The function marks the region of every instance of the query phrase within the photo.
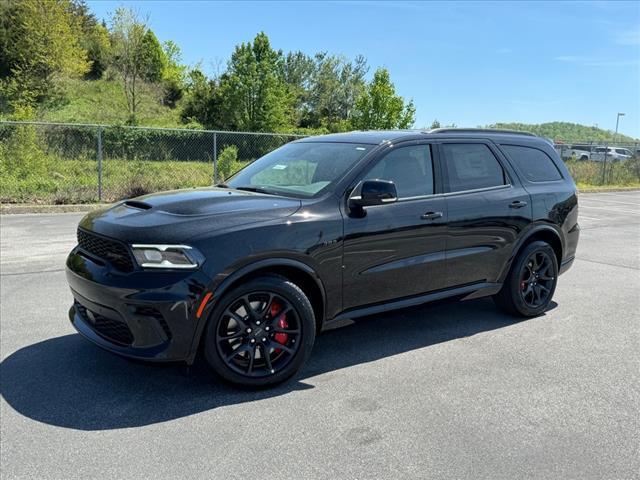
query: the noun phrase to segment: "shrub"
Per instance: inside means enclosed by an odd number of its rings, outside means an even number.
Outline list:
[[[217,159],[217,169],[219,177],[224,181],[231,177],[239,168],[238,157],[238,148],[234,144],[223,148]]]

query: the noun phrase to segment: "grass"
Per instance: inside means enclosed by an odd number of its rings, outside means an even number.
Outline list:
[[[597,188],[608,187],[612,188],[621,187],[640,187],[640,159],[633,159],[622,162],[608,163],[588,161],[571,160],[565,163],[579,189]]]
[[[67,79],[60,87],[64,93],[46,104],[42,108],[38,113],[38,120],[51,122],[105,124],[125,124],[128,116],[125,96],[122,87],[118,81],[105,79],[93,80]],[[139,91],[140,102],[137,114],[137,120],[140,125],[162,127],[181,127],[179,107],[170,108],[162,104],[159,99],[159,92],[144,84]]]
[[[159,191],[210,186],[213,182],[213,168],[211,162],[185,161],[142,161],[115,159],[104,159],[103,167],[102,202],[111,202]],[[50,158],[46,164],[46,175],[29,175],[22,177],[11,175],[4,175],[0,186],[0,203],[72,204],[98,202],[98,179],[97,162],[89,160],[74,160]],[[238,162],[233,165],[232,173],[243,167],[242,163]]]

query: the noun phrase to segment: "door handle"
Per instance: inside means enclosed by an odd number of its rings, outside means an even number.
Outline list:
[[[428,212],[422,215],[421,214],[421,219],[426,220],[432,220],[440,218],[443,216],[442,212]]]
[[[528,202],[516,200],[518,201],[514,201],[508,206],[511,208],[518,209],[527,206],[527,203]]]

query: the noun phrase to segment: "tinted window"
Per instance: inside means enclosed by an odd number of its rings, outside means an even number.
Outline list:
[[[540,182],[558,180],[563,179],[560,173],[550,157],[542,151],[534,148],[520,146],[506,145],[502,145],[502,149],[504,150],[520,172],[530,181],[535,182]]]
[[[398,198],[403,198],[429,195],[434,193],[433,167],[430,148],[429,144],[397,148],[381,159],[363,178],[368,179],[379,179],[390,180],[394,182],[398,193]]]
[[[446,143],[442,145],[448,177],[449,191],[454,192],[499,186],[505,184],[505,175],[501,166],[489,148],[483,144],[452,144]]]

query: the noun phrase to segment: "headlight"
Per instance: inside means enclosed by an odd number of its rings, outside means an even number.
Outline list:
[[[197,250],[192,247],[184,245],[152,245],[134,244],[132,247],[133,253],[138,265],[144,268],[179,269],[194,269],[200,266],[203,262],[203,257]]]

